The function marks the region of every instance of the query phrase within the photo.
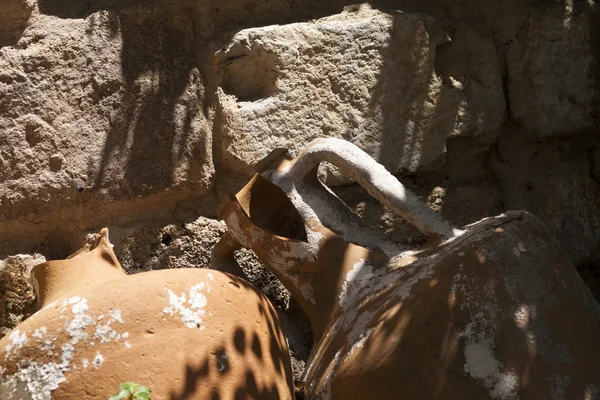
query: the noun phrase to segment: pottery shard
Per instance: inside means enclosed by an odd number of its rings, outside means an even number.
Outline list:
[[[574,11],[572,2],[560,5],[561,9],[550,12],[541,11],[532,14],[514,42],[509,44],[507,53],[508,91],[511,117],[538,136],[543,137],[578,132],[590,127],[594,124],[593,113],[594,90],[593,53],[589,14]]]
[[[363,8],[354,12],[347,12],[312,22],[249,29],[238,32],[215,56],[220,78],[219,115],[216,126],[223,158],[231,168],[249,174],[253,165],[276,147],[286,147],[295,153],[317,137],[340,137],[350,141],[362,148],[393,172],[416,170],[437,160],[445,153],[446,138],[455,135],[480,135],[494,131],[502,123],[504,112],[504,99],[494,42],[467,31],[460,32],[453,41],[429,17],[418,14],[391,15],[379,11]],[[445,50],[438,66],[437,52]]]
[[[84,18],[63,19],[34,12],[25,31],[15,47],[0,47],[0,220],[34,211],[41,212],[61,206],[67,207],[92,200],[111,201],[147,195],[163,190],[192,187],[198,195],[209,191],[213,174],[211,143],[211,110],[204,107],[204,85],[193,54],[190,50],[193,34],[192,23],[184,14],[149,6],[135,6],[118,11],[97,11]]]

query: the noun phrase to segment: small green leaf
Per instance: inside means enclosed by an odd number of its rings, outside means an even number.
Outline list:
[[[137,394],[136,392],[135,399],[138,400],[150,400],[150,394],[146,392],[138,392]]]
[[[129,399],[130,395],[130,393],[128,390],[122,389],[118,394],[111,397],[110,398],[109,400],[120,400]]]
[[[138,393],[150,394],[151,390],[147,387],[142,385],[138,385],[135,391]]]
[[[130,382],[124,382],[119,385],[121,390],[118,395],[115,395],[109,398],[109,400],[151,400],[150,394],[151,390],[147,387],[143,385]]]
[[[125,390],[131,392],[131,387],[136,385],[135,383],[129,382],[124,382],[120,384],[120,388],[123,390]]]

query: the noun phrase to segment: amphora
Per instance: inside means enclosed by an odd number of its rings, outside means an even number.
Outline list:
[[[561,249],[538,218],[524,211],[513,211],[456,229],[422,202],[382,166],[357,147],[340,139],[316,140],[294,160],[282,149],[275,150],[257,166],[259,173],[238,193],[223,200],[218,211],[229,227],[229,233],[215,249],[221,260],[241,246],[250,248],[290,291],[309,317],[316,342],[304,376],[308,397],[340,399],[600,399],[600,308]],[[412,248],[397,244],[361,220],[318,179],[318,166],[325,160],[365,188],[375,198],[418,228],[429,240],[425,246]]]
[[[128,276],[121,267],[108,240],[108,231],[104,229],[81,250],[66,260],[48,262],[35,267],[34,274],[40,309],[0,341],[0,400],[91,399],[105,400],[118,393],[120,383],[129,382],[149,387],[153,399],[293,399],[291,367],[286,340],[281,331],[274,308],[261,292],[245,281],[232,275],[208,269],[174,269],[146,272]]]

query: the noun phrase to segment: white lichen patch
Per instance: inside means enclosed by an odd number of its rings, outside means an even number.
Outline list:
[[[497,399],[504,400],[513,399],[517,398],[518,382],[518,378],[514,372],[511,371],[507,373],[501,373],[498,380],[495,384],[493,389],[490,393],[490,395],[493,399]]]
[[[314,290],[312,286],[309,282],[304,281],[297,276],[289,276],[288,278],[292,283],[296,287],[297,287],[302,297],[307,301],[313,304],[316,304],[316,302],[314,294]]]
[[[69,369],[63,363],[59,364],[52,362],[44,364],[40,364],[34,361],[23,361],[21,366],[16,374],[11,375],[0,381],[0,398],[8,400],[51,400],[51,395],[52,391],[58,388],[60,384],[66,381],[65,372]]]
[[[512,250],[514,255],[518,257],[522,255],[521,254],[526,252],[526,248],[522,242],[520,242],[515,246],[514,246]]]
[[[68,366],[72,359],[73,359],[74,355],[75,348],[74,347],[71,343],[64,343],[61,347],[61,360],[63,365]]]
[[[105,314],[94,316],[89,314],[88,300],[84,297],[75,296],[61,301],[62,308],[60,317],[61,325],[51,333],[47,327],[43,326],[38,328],[32,333],[30,338],[23,332],[17,330],[12,333],[10,343],[5,350],[8,356],[26,345],[30,346],[34,345],[48,354],[53,360],[43,364],[35,359],[26,358],[19,361],[19,368],[15,374],[1,377],[0,382],[0,400],[15,400],[19,399],[38,400],[50,400],[52,391],[58,388],[60,384],[67,380],[65,374],[70,371],[79,369],[79,364],[85,370],[90,364],[99,369],[105,360],[103,356],[99,351],[91,362],[86,358],[77,361],[77,348],[83,346],[90,347],[96,339],[100,344],[130,336],[126,331],[122,334],[114,329],[115,324],[125,324],[120,309],[111,309]],[[67,340],[59,339],[61,335],[67,335]],[[58,346],[60,351],[54,352]],[[34,344],[27,343],[32,340]]]
[[[460,290],[462,289],[464,285],[462,281],[463,281],[462,267],[464,265],[460,264],[458,270],[459,272],[454,276],[452,284],[450,288],[450,293],[455,294]]]
[[[375,328],[370,328],[366,333],[362,333],[359,338],[353,345],[344,357],[344,362],[358,349],[363,347],[365,342],[369,339],[373,332],[374,332]]]
[[[43,326],[44,327],[37,328],[32,335],[32,337],[33,337],[40,340],[47,335],[47,327]]]
[[[468,343],[465,348],[465,363],[464,370],[473,378],[483,381],[486,388],[490,389],[490,397],[494,399],[507,400],[517,398],[518,382],[517,376],[511,371],[504,373],[500,373],[501,364],[495,357],[491,344],[486,339]]]
[[[99,340],[99,343],[108,343],[114,340],[120,340],[122,336],[120,333],[111,326],[114,323],[124,324],[124,320],[122,318],[120,309],[110,309],[107,315],[102,315],[98,317],[98,322],[95,327],[95,331],[93,337],[94,340]],[[102,321],[105,323],[98,323]]]
[[[461,335],[465,337],[466,344],[464,353],[465,359],[464,371],[473,378],[482,381],[485,387],[490,390],[489,394],[491,398],[501,400],[516,399],[519,385],[517,376],[511,371],[505,373],[501,372],[502,364],[495,358],[493,347],[493,342],[481,333],[475,333],[473,330],[475,323],[469,323]]]
[[[452,282],[451,293],[462,296],[460,308],[470,314],[470,320],[460,335],[464,340],[465,344],[464,353],[465,357],[464,372],[474,379],[481,381],[488,390],[490,397],[494,399],[505,400],[516,398],[519,387],[518,377],[512,371],[503,371],[503,365],[497,360],[494,350],[494,345],[498,328],[498,322],[503,319],[497,316],[502,314],[497,302],[496,288],[498,284],[494,279],[490,279],[484,284],[469,274],[463,273],[462,264]],[[515,323],[527,326],[532,311],[525,306],[520,306],[514,313]],[[482,290],[473,290],[473,288],[479,287],[483,284]]]
[[[165,315],[173,316],[177,314],[181,319],[187,328],[202,328],[202,318],[205,314],[204,307],[206,306],[207,302],[206,296],[201,293],[207,286],[202,282],[190,287],[186,287],[187,294],[185,291],[178,296],[171,289],[167,289],[169,296],[169,306],[164,308],[162,312],[163,317]]]
[[[97,352],[92,362],[95,368],[100,368],[104,361],[104,357],[101,353]]]
[[[73,297],[63,301],[63,307],[61,311],[61,318],[67,321],[65,325],[65,331],[71,339],[71,343],[75,344],[80,341],[86,341],[89,336],[86,331],[87,327],[94,324],[94,319],[85,312],[88,310],[87,298]],[[64,315],[65,312],[69,305],[73,316],[69,321],[69,316]]]
[[[525,304],[521,304],[514,313],[514,321],[516,325],[520,328],[524,330],[528,328],[530,324],[530,319],[535,317],[535,307],[531,308]]]
[[[18,329],[15,329],[10,333],[9,338],[10,342],[5,348],[5,359],[7,359],[14,355],[17,355],[23,346],[27,343],[28,339],[27,334],[23,332]]]
[[[466,344],[465,351],[465,361],[464,370],[471,376],[476,379],[483,380],[487,387],[491,387],[499,374],[500,363],[496,359],[494,355],[491,343],[487,340],[481,339]]]
[[[101,343],[107,343],[113,340],[120,340],[121,334],[110,325],[116,322],[122,325],[125,322],[122,317],[120,309],[110,309],[107,314],[100,315],[95,318],[87,313],[89,308],[86,298],[77,297],[73,297],[63,301],[63,308],[61,312],[61,319],[65,320],[65,331],[71,339],[70,343],[74,345],[81,341],[88,343],[90,336]],[[65,315],[65,311],[70,307],[73,316],[69,321],[69,316]],[[96,344],[93,342],[89,342],[89,346]],[[92,333],[89,328],[94,329]]]
[[[121,324],[124,324],[124,320],[122,319],[121,310],[117,308],[118,309],[113,309],[109,310],[108,314],[111,319]]]
[[[73,303],[69,302],[69,304],[72,304],[71,310],[74,315],[76,315],[84,312],[88,310],[87,300],[88,299],[84,298],[79,299],[78,297],[74,298],[75,302]]]
[[[51,335],[47,331],[47,327],[41,327],[36,329],[32,335],[33,338],[37,339],[39,348],[44,351],[50,356],[54,354],[56,337]]]

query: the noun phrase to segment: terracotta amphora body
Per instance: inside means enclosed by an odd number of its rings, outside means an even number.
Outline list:
[[[423,203],[384,168],[357,147],[340,139],[322,139],[314,142],[294,160],[283,150],[275,150],[257,166],[259,173],[239,193],[224,200],[218,211],[229,227],[229,233],[215,249],[222,260],[238,247],[249,247],[292,293],[308,315],[313,329],[315,345],[304,376],[308,398],[355,399],[600,399],[600,307],[548,230],[536,217],[524,211],[513,211],[456,229]],[[317,167],[325,160],[367,189],[370,194],[417,227],[429,240],[425,246],[413,249],[397,244],[366,224],[318,180]]]
[[[280,328],[276,312],[263,294],[249,283],[232,275],[208,269],[174,269],[146,272],[129,276],[125,274],[113,252],[107,229],[91,238],[87,246],[66,260],[49,262],[36,266],[33,273],[40,309],[20,324],[0,341],[0,400],[91,399],[105,400],[118,393],[120,383],[129,382],[149,387],[153,399],[293,399],[293,382],[287,344]]]

